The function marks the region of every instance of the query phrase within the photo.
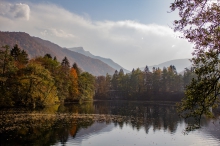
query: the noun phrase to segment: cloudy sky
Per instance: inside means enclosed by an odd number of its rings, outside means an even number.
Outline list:
[[[36,36],[53,42],[63,47],[81,47],[95,55],[110,58],[125,68],[131,70],[132,68],[143,67],[147,65],[154,65],[174,59],[191,58],[192,46],[185,40],[177,38],[179,34],[173,32],[172,27],[172,21],[175,19],[179,19],[177,13],[168,13],[170,3],[175,0],[28,0],[0,0],[0,31],[16,31],[27,32],[32,36]]]

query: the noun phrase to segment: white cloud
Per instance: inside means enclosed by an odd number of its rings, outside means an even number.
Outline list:
[[[74,38],[74,35],[70,33],[68,33],[64,31],[61,29],[58,30],[54,28],[50,28],[46,30],[45,30],[41,32],[40,31],[41,35],[45,36],[50,35],[62,38]]]
[[[87,50],[96,55],[97,55],[112,59],[124,67],[131,70],[133,68],[156,64],[172,59],[183,58],[190,58],[192,50],[190,44],[184,40],[177,38],[173,31],[168,27],[155,24],[142,24],[135,21],[128,20],[113,22],[115,21],[92,21],[87,14],[85,17],[77,15],[55,5],[47,4],[42,4],[34,5],[30,3],[28,4],[14,4],[4,3],[8,7],[6,12],[8,13],[12,6],[16,6],[17,8],[13,8],[13,14],[2,14],[1,5],[0,8],[0,22],[4,22],[0,26],[0,30],[5,31],[23,31],[28,33],[31,35],[40,37],[44,39],[49,40],[64,47],[72,47],[83,46],[85,50]],[[24,16],[21,18],[26,18],[27,22],[17,19],[10,19],[18,16]],[[16,14],[19,12],[26,12],[20,14]],[[171,46],[175,43],[175,47]]]
[[[30,9],[28,5],[26,4],[19,3],[19,4],[3,3],[1,3],[0,6],[0,15],[4,17],[6,17],[12,19],[24,19],[29,20],[30,14]]]

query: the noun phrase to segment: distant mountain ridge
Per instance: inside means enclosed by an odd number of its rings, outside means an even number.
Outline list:
[[[189,68],[192,64],[189,59],[174,59],[176,60],[172,60],[161,63],[157,65],[148,66],[151,71],[152,71],[153,66],[154,67],[158,68],[159,67],[161,69],[163,69],[163,67],[169,67],[170,65],[174,65],[176,68],[178,73],[179,73],[183,72],[185,68]],[[145,67],[142,67],[139,69],[144,70]]]
[[[114,73],[115,69],[111,67],[105,63],[97,59],[92,58],[73,51],[68,50],[61,47],[49,41],[47,41],[37,37],[33,37],[26,33],[22,32],[1,32],[0,30],[0,46],[8,45],[12,48],[16,43],[22,49],[23,49],[29,54],[29,58],[33,58],[39,56],[43,56],[48,53],[52,55],[52,56],[56,56],[59,61],[60,61],[66,56],[71,64],[72,65],[75,61],[81,69],[90,73],[97,76],[101,75],[112,74]]]
[[[116,63],[112,60],[108,58],[104,58],[99,56],[96,56],[92,54],[88,51],[86,51],[82,48],[84,47],[75,47],[71,48],[66,48],[72,51],[77,52],[86,56],[88,56],[95,59],[98,59],[107,64],[113,68],[119,71],[120,69],[124,69],[122,70],[126,73],[129,73],[130,71],[124,68],[118,64]]]

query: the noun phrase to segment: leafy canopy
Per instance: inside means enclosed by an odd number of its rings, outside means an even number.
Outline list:
[[[211,0],[175,0],[170,7],[172,11],[178,10],[179,12],[180,19],[174,21],[174,30],[182,33],[184,38],[190,42],[194,44],[194,49],[192,61],[194,70],[196,76],[186,88],[186,96],[179,105],[179,111],[184,118],[189,118],[193,116],[197,123],[197,127],[200,127],[200,120],[203,114],[213,116],[210,109],[218,105],[218,97],[220,93],[220,86],[219,82],[220,74],[219,62],[220,42],[220,2]]]

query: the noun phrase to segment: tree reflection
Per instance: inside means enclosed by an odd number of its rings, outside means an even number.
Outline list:
[[[165,132],[175,133],[179,124],[191,121],[186,121],[180,118],[176,112],[176,108],[173,104],[159,103],[139,102],[117,101],[101,101],[96,102],[88,102],[80,104],[57,105],[43,109],[44,110],[27,111],[24,109],[18,111],[18,109],[11,110],[4,110],[0,111],[0,118],[2,119],[0,122],[0,145],[52,145],[58,143],[65,145],[69,138],[76,138],[79,131],[83,132],[82,128],[83,129],[88,129],[96,123],[99,122],[103,122],[107,124],[113,122],[115,126],[119,126],[123,130],[124,124],[132,127],[137,130],[144,128],[147,134],[149,133],[149,129],[153,129],[153,131],[162,130],[167,131]],[[89,134],[89,132],[95,132],[92,130],[84,130],[85,134]],[[201,122],[204,125],[208,124],[209,120],[205,120]],[[219,115],[220,111],[213,111],[215,115]],[[101,115],[98,118],[97,115]],[[99,127],[100,130],[103,127]]]

